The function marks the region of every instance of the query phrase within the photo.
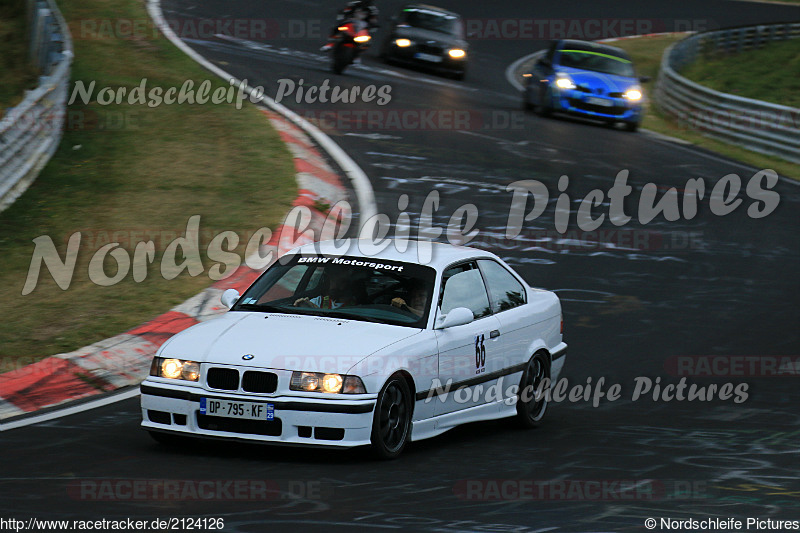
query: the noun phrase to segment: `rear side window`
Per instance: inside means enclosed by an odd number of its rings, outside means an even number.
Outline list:
[[[510,309],[526,303],[526,291],[522,284],[505,268],[495,261],[482,259],[478,261],[481,270],[485,278],[491,301],[492,312],[496,313]]]

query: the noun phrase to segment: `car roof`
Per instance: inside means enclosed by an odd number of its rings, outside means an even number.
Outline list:
[[[630,60],[628,53],[622,49],[604,44],[594,42],[568,39],[560,40],[557,49],[561,50],[566,49],[573,50],[577,50],[602,53],[615,56],[623,59]]]
[[[311,254],[340,255],[407,262],[426,265],[440,270],[453,263],[463,260],[482,258],[497,259],[495,255],[490,252],[470,247],[427,241],[387,239],[389,243],[381,252],[373,253],[369,248],[375,244],[369,239],[350,239],[350,245],[346,250],[341,242],[330,240],[302,245],[291,250],[286,254]],[[399,251],[403,246],[407,246],[404,251]]]
[[[438,7],[427,4],[409,4],[402,7],[400,11],[404,11],[414,9],[425,10],[433,12],[444,15],[460,18],[460,16],[456,13],[443,8]]]

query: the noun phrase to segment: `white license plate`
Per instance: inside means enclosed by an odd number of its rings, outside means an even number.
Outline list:
[[[230,418],[254,420],[274,420],[274,404],[268,403],[261,403],[208,398],[204,397],[200,399],[200,414]]]
[[[420,52],[415,54],[415,58],[425,61],[432,62],[437,62],[437,63],[442,61],[442,57],[435,55]]]
[[[609,107],[613,107],[613,102],[609,100],[601,98],[595,97],[587,97],[586,100],[587,103],[600,106]]]

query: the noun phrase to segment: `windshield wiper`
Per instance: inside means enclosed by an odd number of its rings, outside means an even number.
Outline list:
[[[264,312],[287,313],[286,309],[282,307],[268,304],[252,304],[248,303],[246,304],[239,304],[236,306],[236,310],[243,310]]]
[[[380,320],[375,318],[353,313],[349,313],[345,311],[332,311],[330,312],[326,312],[323,316],[335,318],[348,319],[361,320],[376,323],[384,323]]]

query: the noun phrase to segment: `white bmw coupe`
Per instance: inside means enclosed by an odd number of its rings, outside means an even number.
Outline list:
[[[471,248],[426,242],[393,243],[378,253],[363,253],[363,241],[355,241],[343,252],[341,243],[330,241],[295,247],[269,268],[241,295],[231,288],[221,296],[228,313],[196,325],[170,338],[156,354],[148,377],[141,385],[142,426],[161,442],[173,442],[183,437],[240,439],[280,444],[346,447],[370,445],[381,458],[398,457],[408,442],[432,437],[463,423],[514,416],[526,427],[537,427],[547,411],[548,396],[543,389],[558,378],[566,357],[561,306],[555,293],[531,287],[495,254]]]

